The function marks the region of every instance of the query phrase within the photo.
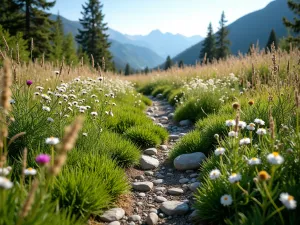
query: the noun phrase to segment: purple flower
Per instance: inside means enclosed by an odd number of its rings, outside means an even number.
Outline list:
[[[49,163],[50,159],[50,156],[46,154],[41,154],[36,157],[36,162],[41,165],[45,165],[45,164]]]
[[[31,80],[27,80],[26,82],[27,86],[31,86],[33,83],[33,81]]]

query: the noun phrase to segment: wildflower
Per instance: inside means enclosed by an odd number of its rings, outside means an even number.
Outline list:
[[[112,118],[114,115],[111,109],[109,112],[109,114]]]
[[[284,159],[281,155],[280,156],[278,152],[274,152],[272,153],[267,155],[267,159],[271,164],[278,165],[282,164],[284,160]]]
[[[87,137],[89,135],[86,133],[82,133],[83,136]]]
[[[53,137],[49,137],[51,138],[46,138],[45,142],[47,143],[45,144],[54,145],[55,145],[59,143],[59,141],[60,143],[59,138]]]
[[[254,131],[255,129],[255,124],[253,123],[249,123],[251,124],[247,125],[247,129],[250,131]]]
[[[238,102],[234,102],[232,105],[233,109],[235,109],[236,110],[240,108],[240,104]]]
[[[51,99],[51,97],[47,96],[49,95],[43,94],[40,96],[45,100],[46,100],[50,101]]]
[[[40,91],[43,91],[45,89],[43,87],[39,86],[37,86],[36,89]]]
[[[214,180],[220,177],[221,173],[220,170],[216,169],[212,170],[209,174],[210,179],[213,180]]]
[[[251,107],[254,103],[254,100],[249,100],[248,103]]]
[[[35,159],[38,164],[43,165],[48,164],[50,161],[50,156],[46,154],[41,154],[39,155],[38,155]]]
[[[229,137],[238,137],[238,132],[232,131],[231,130],[228,134]]]
[[[254,121],[256,123],[260,125],[265,125],[265,122],[261,119],[256,118]]]
[[[0,175],[5,176],[7,176],[9,174],[10,170],[7,168],[0,168]]]
[[[258,174],[258,179],[262,181],[265,181],[271,178],[271,176],[265,171],[260,171]]]
[[[240,121],[239,120],[238,125],[241,129],[243,129],[247,126],[246,122],[242,121]]]
[[[8,189],[12,188],[13,184],[11,181],[4,177],[1,177],[0,175],[0,187],[4,189]]]
[[[54,119],[50,117],[48,117],[47,120],[49,122],[54,122]]]
[[[75,82],[79,82],[80,80],[80,78],[76,78],[75,81]]]
[[[249,158],[248,163],[250,165],[257,165],[261,164],[261,160],[258,158],[254,157],[250,159]]]
[[[94,94],[90,96],[92,97],[90,98],[94,98],[98,97]]]
[[[33,176],[37,174],[37,171],[36,170],[32,168],[29,168],[24,170],[24,174],[29,176]]]
[[[214,138],[217,139],[219,139],[219,135],[218,134],[214,134]]]
[[[43,105],[42,110],[49,112],[50,112],[51,108],[50,110],[50,107],[44,106]]]
[[[221,147],[218,147],[214,152],[216,156],[223,155],[225,151],[225,148]]]
[[[32,85],[33,83],[33,81],[31,80],[27,80],[26,83],[28,87]]]
[[[98,101],[96,98],[95,103],[99,103],[99,99]]]
[[[266,129],[262,128],[259,128],[256,133],[259,135],[265,135],[267,133]]]
[[[235,126],[236,124],[235,120],[231,120],[233,119],[229,120],[226,120],[226,126]]]
[[[97,116],[99,114],[96,112],[91,112],[92,117],[93,116]]]
[[[101,81],[103,80],[103,77],[98,77],[98,80]]]
[[[230,183],[235,183],[240,181],[241,179],[241,175],[238,173],[232,173],[229,177],[228,179]]]
[[[280,196],[279,200],[282,202],[287,209],[295,209],[297,206],[297,202],[295,201],[293,196],[292,196],[287,193],[281,193]]]
[[[222,196],[220,200],[222,205],[225,206],[230,206],[232,204],[233,200],[231,195],[226,194]]]
[[[38,92],[34,92],[34,96],[35,94],[36,96],[41,94]]]
[[[246,145],[251,143],[251,142],[250,138],[244,138],[240,140],[240,145]]]

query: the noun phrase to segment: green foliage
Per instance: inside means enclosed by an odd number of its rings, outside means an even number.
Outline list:
[[[168,56],[165,63],[164,68],[166,70],[167,70],[171,68],[173,64],[172,60],[170,56]]]
[[[152,101],[147,97],[143,95],[142,94],[141,99],[142,101],[145,105],[150,106],[152,105]]]
[[[271,51],[272,49],[271,47],[274,43],[275,50],[279,49],[278,48],[278,43],[275,31],[274,30],[273,28],[270,33],[268,41],[265,48],[266,50],[267,51]]]
[[[180,101],[180,100],[184,95],[184,90],[180,89],[173,89],[169,94],[168,98],[168,102],[173,106]]]
[[[60,15],[58,15],[54,24],[52,32],[53,39],[52,40],[52,47],[50,57],[49,57],[51,61],[56,62],[61,62],[63,58],[64,50],[65,45],[64,45],[63,41],[64,37],[64,30],[62,22]]]
[[[210,92],[203,92],[197,99],[193,98],[190,99],[186,101],[181,105],[177,107],[175,112],[174,119],[177,121],[188,119],[194,122],[199,119],[205,118],[208,115],[213,113],[217,113],[220,107],[221,107],[221,103],[217,96],[216,96]]]
[[[296,34],[298,34],[300,31],[300,20],[298,19],[300,18],[294,17],[293,22],[289,21],[288,19],[284,17],[283,20],[284,25],[288,28],[289,28]],[[296,1],[288,0],[288,7],[299,17],[300,11],[300,3]],[[288,41],[294,43],[299,47],[300,40],[299,36],[293,37],[289,36],[291,37],[288,37]]]
[[[216,35],[216,58],[219,59],[223,59],[227,57],[229,55],[230,51],[230,42],[228,39],[229,30],[226,28],[225,23],[227,22],[225,19],[225,14],[223,10],[219,24],[220,26],[218,31]]]
[[[155,97],[159,94],[161,94],[167,89],[171,87],[168,85],[164,85],[162,86],[156,86],[155,88],[151,93],[151,95]]]
[[[215,36],[213,30],[211,22],[208,27],[207,37],[204,40],[202,44],[202,48],[201,49],[199,58],[204,62],[202,63],[212,62],[212,61],[216,56],[216,49]],[[203,61],[206,60],[205,62]]]
[[[131,69],[129,64],[127,63],[124,70],[125,70],[124,75],[127,76],[131,74]]]
[[[78,58],[76,52],[75,42],[72,33],[68,33],[68,34],[64,36],[63,45],[64,43],[64,58],[67,65],[76,65],[78,62]]]
[[[134,126],[129,129],[124,133],[125,137],[126,137],[139,147],[142,149],[145,148],[154,147],[160,144],[161,143],[161,139],[159,135],[153,132],[152,129],[142,126]]]

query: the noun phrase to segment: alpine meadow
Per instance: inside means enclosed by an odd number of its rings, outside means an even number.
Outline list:
[[[154,1],[126,0],[0,0],[0,225],[238,225],[300,225],[300,219],[300,115],[300,0],[207,1],[186,1],[176,0]]]

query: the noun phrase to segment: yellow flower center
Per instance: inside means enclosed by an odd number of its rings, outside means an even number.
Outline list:
[[[236,173],[232,173],[232,176],[236,176],[237,174]]]
[[[288,197],[289,202],[290,201],[294,200],[294,197],[290,195]]]
[[[30,168],[27,169],[30,171],[32,171],[34,169],[30,167]]]
[[[257,158],[255,157],[253,157],[252,160],[257,160]]]
[[[224,200],[228,200],[228,197],[224,197]]]
[[[259,179],[263,181],[267,180],[271,177],[270,176],[266,171],[260,171],[258,175]]]
[[[272,153],[274,157],[280,156],[279,155],[279,153],[278,152],[274,152]]]

